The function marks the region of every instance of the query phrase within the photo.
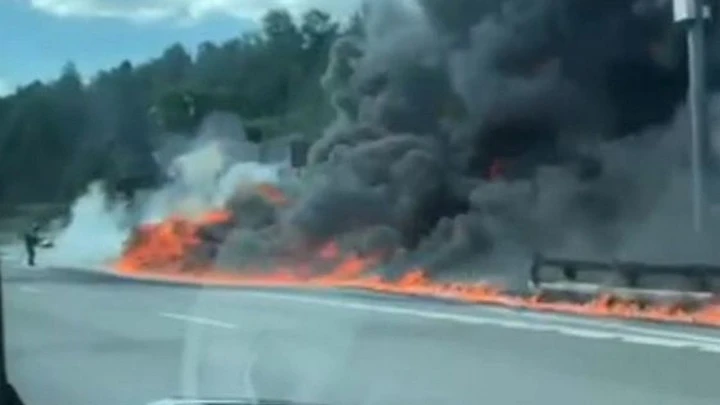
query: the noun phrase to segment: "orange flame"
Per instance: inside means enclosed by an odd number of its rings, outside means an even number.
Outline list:
[[[355,255],[344,256],[336,244],[330,243],[322,247],[316,254],[316,259],[331,267],[323,274],[314,276],[307,265],[277,268],[270,273],[251,268],[243,269],[242,273],[211,268],[194,268],[192,272],[180,271],[186,266],[193,249],[199,245],[198,231],[203,225],[223,223],[232,219],[229,213],[215,210],[194,221],[173,217],[161,223],[141,226],[128,245],[125,253],[115,266],[116,270],[127,276],[140,279],[160,280],[185,284],[189,283],[221,286],[282,287],[310,288],[325,287],[356,288],[385,293],[438,297],[471,303],[497,305],[521,309],[558,312],[587,316],[623,318],[687,323],[720,326],[720,305],[709,305],[693,311],[684,310],[675,306],[659,304],[645,307],[636,302],[617,299],[606,294],[586,303],[560,302],[544,302],[538,297],[525,297],[512,295],[495,286],[484,283],[452,283],[435,281],[429,278],[423,269],[417,268],[408,271],[399,280],[388,280],[371,272],[377,262],[374,258],[359,257]]]
[[[223,223],[231,219],[231,213],[219,210],[205,213],[193,221],[180,217],[174,216],[160,223],[143,225],[138,229],[126,248],[126,253],[116,265],[117,269],[126,272],[136,272],[151,269],[176,270],[181,268],[190,251],[201,243],[197,235],[201,226]]]
[[[288,204],[289,201],[285,194],[277,187],[268,183],[264,183],[257,186],[256,189],[259,195],[266,199],[269,202],[274,205],[282,206]]]

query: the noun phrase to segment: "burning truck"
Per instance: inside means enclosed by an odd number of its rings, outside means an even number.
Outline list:
[[[672,23],[671,2],[659,0],[609,1],[586,3],[568,0],[418,0],[413,2],[381,1],[367,4],[363,34],[343,38],[335,42],[322,84],[336,112],[336,118],[308,151],[306,175],[289,186],[271,182],[241,187],[219,205],[193,216],[167,216],[163,221],[139,226],[116,267],[127,274],[155,271],[176,274],[205,274],[204,278],[260,282],[348,285],[395,291],[431,291],[477,301],[554,309],[559,306],[501,292],[487,286],[487,280],[517,290],[516,280],[538,282],[538,266],[557,264],[565,278],[574,281],[587,262],[559,263],[546,260],[536,252],[562,252],[579,258],[629,258],[651,263],[667,259],[658,255],[670,242],[677,253],[690,233],[673,222],[682,216],[668,201],[679,202],[676,182],[687,170],[684,101],[687,84],[684,41]],[[698,287],[716,292],[713,266],[694,266]],[[621,304],[618,312],[604,299],[590,311],[647,314],[641,303]],[[692,251],[691,261],[720,263],[710,245]],[[637,272],[624,264],[604,265],[635,284]],[[656,317],[692,316],[675,308],[654,309]],[[710,70],[714,86],[718,77],[716,55],[712,54]],[[645,230],[648,222],[674,231],[664,233]],[[658,272],[662,284],[683,272]],[[607,289],[601,287],[592,293],[603,296]],[[711,43],[720,39],[711,28]],[[593,281],[602,286],[605,275]]]

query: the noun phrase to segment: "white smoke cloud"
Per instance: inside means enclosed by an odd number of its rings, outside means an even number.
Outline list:
[[[212,114],[205,121],[196,140],[168,162],[167,170],[174,177],[161,188],[138,194],[132,205],[127,209],[122,203],[111,203],[101,183],[91,184],[86,193],[73,203],[69,224],[55,235],[44,235],[54,242],[51,249],[41,249],[38,253],[38,263],[42,266],[69,266],[85,268],[106,268],[119,258],[134,228],[139,224],[157,223],[171,216],[179,215],[189,217],[222,207],[241,189],[267,183],[275,184],[279,182],[283,164],[262,164],[255,161],[256,154],[241,152],[252,145],[243,140],[242,125],[239,119],[233,116],[238,125],[231,125],[231,117],[226,114]],[[21,262],[24,256],[21,246],[12,246],[2,251],[16,262]]]
[[[197,20],[212,15],[225,15],[240,18],[256,19],[268,10],[274,8],[285,8],[294,13],[300,13],[311,8],[319,8],[339,17],[347,15],[357,9],[363,0],[200,0],[29,0],[33,8],[62,17],[94,17],[115,18],[136,21],[152,21],[166,19]]]
[[[96,183],[90,185],[86,193],[75,202],[71,211],[71,224],[54,238],[54,248],[40,251],[40,256],[45,263],[51,263],[56,266],[74,266],[81,265],[89,267],[102,266],[108,259],[119,257],[130,230],[129,224],[125,223],[122,208],[118,205],[108,205],[101,184]]]

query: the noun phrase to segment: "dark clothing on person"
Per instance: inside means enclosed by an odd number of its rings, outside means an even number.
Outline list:
[[[39,234],[39,228],[34,228],[25,233],[24,238],[25,245],[27,256],[27,262],[29,266],[35,266],[35,258],[36,254],[35,251],[36,247],[40,244],[41,240]]]

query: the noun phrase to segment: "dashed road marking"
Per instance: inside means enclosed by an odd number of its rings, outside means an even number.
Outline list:
[[[239,403],[245,403],[245,402],[253,404],[257,402],[253,398],[243,399],[213,399],[209,401],[208,399],[189,399],[181,398],[175,399],[169,398],[156,401],[150,403],[147,405],[204,405],[210,402],[213,404],[222,405],[226,404],[229,405],[236,405]]]
[[[36,287],[28,286],[20,286],[19,288],[19,292],[20,291],[28,293],[41,293],[42,291],[42,290]]]
[[[193,316],[183,314],[169,313],[164,313],[158,313],[162,317],[193,323],[208,326],[210,326],[227,329],[236,329],[239,327],[234,324],[213,319],[203,317]]]

